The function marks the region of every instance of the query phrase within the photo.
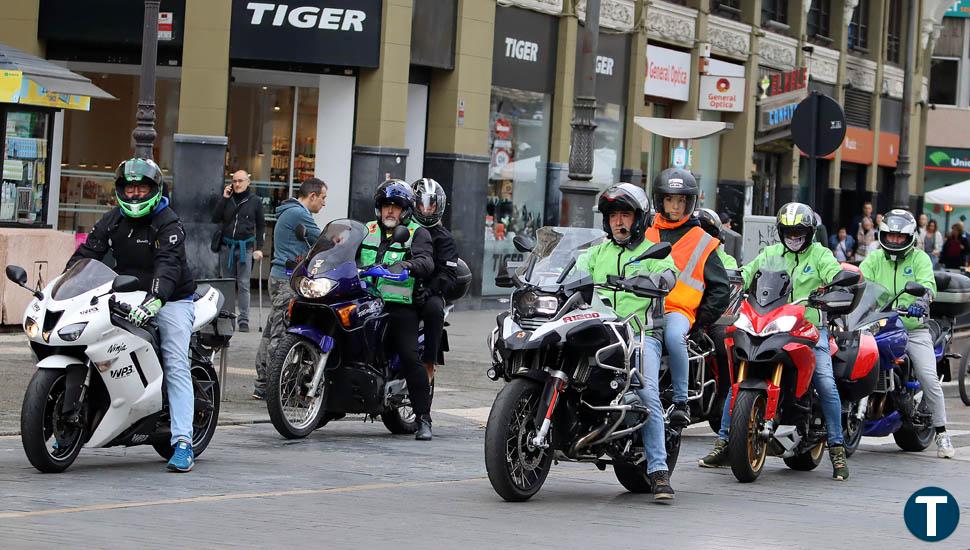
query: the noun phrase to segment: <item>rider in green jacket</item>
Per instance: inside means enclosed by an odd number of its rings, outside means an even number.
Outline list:
[[[646,193],[640,188],[628,183],[619,183],[603,192],[597,205],[603,216],[603,226],[610,240],[586,250],[577,260],[576,269],[589,273],[595,283],[605,283],[608,275],[631,276],[638,272],[659,273],[669,270],[676,272],[672,258],[644,260],[625,265],[655,244],[645,238],[650,208]],[[661,358],[661,342],[650,333],[642,348],[646,354],[640,364],[644,384],[638,395],[650,411],[647,423],[641,430],[645,450],[647,471],[655,500],[674,499],[674,490],[670,487],[665,441],[664,414],[659,395],[659,369]],[[647,309],[653,304],[651,299],[637,297],[631,293],[606,290],[599,290],[600,296],[610,301],[615,312],[622,317],[636,312],[641,323],[647,323]]]
[[[791,302],[806,298],[815,290],[830,283],[842,267],[828,248],[814,241],[817,224],[816,216],[809,206],[799,203],[788,203],[778,211],[776,226],[781,243],[769,246],[761,251],[753,261],[743,266],[742,273],[746,289],[763,263],[769,258],[779,257],[784,261],[793,283]],[[841,420],[841,402],[835,382],[829,348],[828,331],[821,324],[818,309],[807,308],[805,317],[819,328],[819,338],[815,348],[816,365],[813,377],[813,384],[819,395],[826,424],[827,438],[833,469],[833,478],[841,481],[848,479],[847,461],[843,444],[843,434]],[[727,443],[730,420],[730,393],[723,409],[721,428],[714,449],[698,463],[702,467],[717,467],[727,463]]]
[[[939,458],[951,458],[956,454],[946,428],[946,415],[943,390],[937,377],[936,360],[932,336],[924,321],[929,309],[936,287],[931,260],[927,254],[916,246],[916,220],[910,212],[896,208],[885,215],[879,227],[878,240],[881,249],[868,255],[859,267],[865,279],[879,284],[896,294],[904,288],[907,282],[917,282],[928,289],[928,295],[921,297],[904,294],[898,298],[893,307],[907,309],[909,315],[901,318],[908,332],[907,354],[913,364],[917,378],[924,392],[924,398],[930,409],[936,434],[935,439]]]

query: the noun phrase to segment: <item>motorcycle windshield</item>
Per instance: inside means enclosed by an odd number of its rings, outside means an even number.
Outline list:
[[[339,219],[328,223],[307,255],[305,263],[307,273],[312,277],[332,270],[347,262],[356,262],[357,251],[367,234],[367,228],[362,223],[348,219]]]
[[[74,298],[90,290],[111,282],[117,277],[117,273],[100,261],[92,259],[84,259],[79,261],[66,271],[63,276],[55,285],[52,290],[52,298],[59,301]]]
[[[786,262],[779,256],[770,256],[762,263],[753,279],[748,293],[759,307],[766,307],[780,300],[788,302],[792,291],[792,284],[791,277],[788,271]]]
[[[846,329],[852,331],[862,328],[892,315],[882,310],[891,302],[894,295],[887,289],[881,285],[872,281],[865,281],[859,291],[861,295],[858,299],[858,305],[846,315]]]
[[[559,286],[556,281],[571,262],[589,248],[603,242],[607,236],[602,230],[586,228],[545,226],[537,230],[535,247],[531,253],[530,258],[519,268],[518,275],[522,281],[542,288]],[[562,284],[567,284],[582,277],[587,274],[574,267]],[[531,276],[527,278],[530,266],[535,261]]]

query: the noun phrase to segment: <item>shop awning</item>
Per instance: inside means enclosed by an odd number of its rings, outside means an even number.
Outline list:
[[[642,128],[654,134],[673,139],[696,139],[714,136],[730,130],[734,127],[732,123],[716,121],[705,121],[647,117],[635,117],[634,122]]]
[[[924,202],[936,204],[943,204],[958,207],[970,207],[970,180],[966,180],[961,182],[930,191],[926,192],[924,198]]]
[[[0,44],[0,102],[24,104],[66,109],[89,110],[91,98],[106,99],[117,99],[93,84],[89,79],[62,67],[4,44]]]

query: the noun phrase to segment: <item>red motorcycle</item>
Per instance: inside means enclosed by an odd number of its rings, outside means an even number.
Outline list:
[[[811,472],[821,461],[826,443],[826,431],[820,402],[812,386],[815,363],[814,349],[819,337],[819,330],[805,317],[806,307],[803,302],[826,313],[839,314],[852,309],[855,293],[849,287],[859,282],[859,274],[842,271],[828,287],[813,293],[809,298],[789,303],[794,284],[782,258],[769,258],[755,275],[734,325],[728,328],[726,342],[732,378],[731,423],[728,448],[730,465],[735,476],[740,482],[754,482],[759,476],[768,455],[781,457],[789,468]]]

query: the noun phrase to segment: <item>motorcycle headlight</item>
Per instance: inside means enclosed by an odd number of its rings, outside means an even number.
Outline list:
[[[39,335],[40,331],[40,326],[33,318],[27,317],[25,323],[24,329],[29,338],[33,339]]]
[[[796,316],[782,316],[768,324],[761,332],[761,335],[766,335],[791,331],[794,327],[797,321]]]
[[[86,322],[82,322],[69,325],[58,331],[58,336],[65,341],[75,341],[80,338],[81,335],[88,323]]]
[[[738,319],[735,321],[734,326],[738,329],[753,335],[757,335],[752,323],[747,317],[743,315],[739,315]]]
[[[535,315],[545,315],[550,316],[555,314],[559,308],[559,301],[557,297],[548,295],[540,295],[533,291],[522,293],[516,304],[519,315],[526,317],[531,317]]]
[[[336,281],[324,278],[316,279],[302,278],[299,284],[299,291],[300,295],[306,298],[320,298],[324,296],[337,286]]]
[[[536,301],[535,309],[537,314],[544,315],[553,315],[559,310],[559,302],[557,298],[553,296],[539,296]]]

